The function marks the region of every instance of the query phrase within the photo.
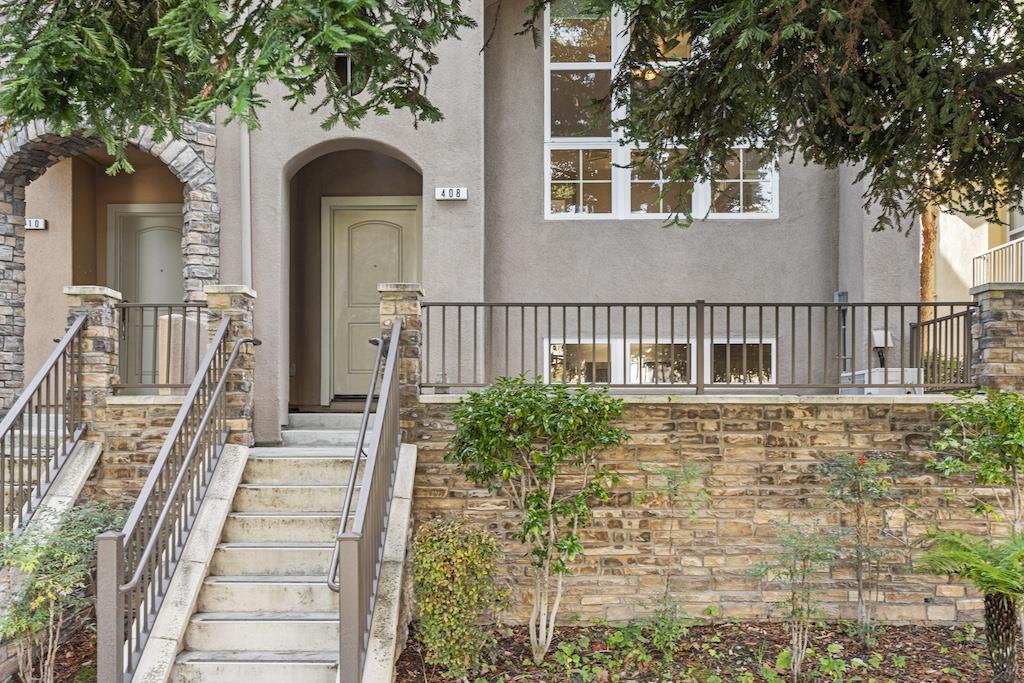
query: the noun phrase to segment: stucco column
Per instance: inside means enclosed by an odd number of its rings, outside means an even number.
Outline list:
[[[25,188],[23,183],[0,182],[0,411],[6,410],[23,387],[24,373],[25,293],[25,241],[24,220]]]
[[[407,433],[411,433],[415,426],[419,394],[422,326],[421,305],[423,298],[422,285],[417,283],[383,283],[378,285],[380,300],[380,315],[382,334],[383,338],[390,338],[395,319],[401,319],[402,327],[399,341],[399,363],[398,368],[400,391],[401,426]]]
[[[254,343],[245,343],[239,349],[238,355],[229,373],[225,388],[225,403],[228,409],[229,443],[252,446],[254,442],[253,424],[255,354]],[[254,337],[254,309],[257,296],[252,289],[243,285],[209,285],[204,288],[208,307],[208,333],[211,340],[224,317],[230,320],[227,335],[227,351],[233,350],[239,339]]]
[[[66,286],[63,290],[68,302],[68,324],[81,315],[86,316],[86,323],[83,333],[82,363],[83,405],[83,419],[88,428],[84,438],[102,443],[104,438],[103,430],[92,428],[105,420],[108,400],[119,380],[118,354],[119,350],[119,312],[116,306],[122,299],[120,292],[101,286]]]
[[[979,305],[972,326],[972,332],[975,342],[972,370],[972,379],[981,387],[1019,391],[1024,391],[1024,283],[991,283],[972,288],[971,294]]]

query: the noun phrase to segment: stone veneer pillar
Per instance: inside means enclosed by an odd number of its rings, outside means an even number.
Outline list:
[[[24,383],[24,359],[25,301],[26,284],[25,277],[25,233],[24,224],[25,186],[0,181],[0,413],[10,407]]]
[[[972,288],[971,294],[979,305],[974,317],[972,328],[975,345],[972,366],[972,378],[981,387],[1018,391],[1024,391],[1024,283],[991,283]]]
[[[79,315],[85,315],[87,319],[83,335],[82,363],[83,401],[83,418],[86,425],[91,426],[105,420],[108,399],[113,393],[115,385],[119,382],[119,369],[118,358],[119,348],[118,311],[115,306],[123,300],[119,292],[102,286],[66,286],[63,291],[68,300],[68,325]],[[105,435],[100,431],[87,429],[84,438],[102,443]]]
[[[421,306],[423,298],[422,285],[417,283],[383,283],[378,285],[382,336],[386,338],[390,337],[395,319],[400,318],[403,323],[399,341],[399,372],[401,428],[409,434],[414,430],[417,416],[420,376],[422,323]]]
[[[254,442],[253,425],[255,353],[254,344],[246,343],[240,349],[225,386],[225,398],[229,416],[229,443],[252,446]],[[230,320],[227,336],[228,342],[228,351],[232,350],[239,339],[254,337],[254,308],[257,295],[251,288],[243,285],[209,285],[204,288],[208,309],[208,334],[212,339],[223,317]]]

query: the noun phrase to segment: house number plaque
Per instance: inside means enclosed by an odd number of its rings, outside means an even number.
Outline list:
[[[468,188],[462,187],[435,187],[435,199],[439,201],[463,201],[468,199]]]

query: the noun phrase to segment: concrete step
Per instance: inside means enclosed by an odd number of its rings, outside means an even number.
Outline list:
[[[212,575],[240,576],[296,576],[311,575],[326,576],[333,550],[333,542],[323,543],[299,543],[292,541],[275,543],[220,543],[215,550],[210,571]]]
[[[342,486],[348,484],[352,463],[352,459],[339,453],[322,455],[251,454],[246,463],[241,484],[262,485],[282,485],[315,484]]]
[[[323,413],[289,413],[288,430],[309,429],[352,430],[358,430],[362,417],[362,413]],[[369,417],[369,425],[373,424],[373,413]]]
[[[329,543],[336,540],[339,526],[339,514],[313,513],[273,513],[233,512],[228,514],[221,537],[222,542],[232,543],[245,542],[251,543],[264,542],[302,542]]]
[[[337,652],[339,635],[337,612],[201,612],[193,615],[186,630],[184,646],[187,651],[240,651],[244,650],[266,652],[284,651],[299,652],[318,651]]]
[[[286,447],[354,447],[359,433],[355,430],[311,429],[287,429],[282,431],[282,445]]]
[[[247,512],[270,511],[278,512],[301,511],[320,511],[325,512],[340,511],[347,486],[342,486],[327,484],[242,484],[237,487],[233,503],[233,511]]]
[[[204,582],[196,609],[201,612],[226,612],[244,607],[245,611],[298,613],[303,612],[338,612],[338,595],[328,588],[325,573],[317,576],[209,576]]]
[[[177,657],[170,679],[172,683],[334,683],[337,677],[337,654],[335,646],[335,651],[304,651],[296,652],[274,651],[185,651]]]

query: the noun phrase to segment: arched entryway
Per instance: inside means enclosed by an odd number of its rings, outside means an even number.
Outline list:
[[[7,138],[0,146],[0,307],[0,404],[5,409],[23,385],[25,364],[26,284],[25,229],[26,187],[52,166],[65,158],[83,154],[99,146],[99,141],[84,135],[61,136],[50,132],[43,123],[34,123]],[[220,216],[214,169],[216,146],[215,127],[210,124],[201,123],[184,126],[183,139],[167,139],[157,143],[148,129],[130,142],[134,147],[160,160],[181,184],[182,233],[181,238],[182,268],[182,287],[186,300],[193,301],[201,298],[204,285],[218,282],[220,258]]]
[[[289,402],[295,408],[323,407],[365,394],[375,350],[367,341],[379,331],[377,283],[416,280],[420,275],[422,220],[422,176],[415,167],[379,149],[362,149],[330,151],[309,161],[294,174],[289,183],[290,227],[290,340],[291,376]]]

